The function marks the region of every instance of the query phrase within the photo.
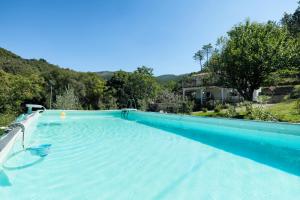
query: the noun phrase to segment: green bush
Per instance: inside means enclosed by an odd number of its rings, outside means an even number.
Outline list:
[[[223,104],[217,104],[214,109],[214,112],[219,113],[221,110],[223,106],[221,105]]]
[[[246,109],[246,115],[250,115],[253,111],[253,106],[251,102],[248,102],[244,104]]]
[[[253,107],[252,105],[247,109],[246,107],[246,112],[247,112],[245,117],[252,120],[258,120],[273,121],[277,121],[277,117],[270,112],[265,110],[262,106],[257,107]]]
[[[193,110],[194,103],[191,101],[184,101],[180,104],[182,105],[179,107],[179,112],[182,113],[190,114]]]
[[[266,103],[267,102],[271,99],[271,96],[264,95],[260,95],[259,97],[258,95],[258,101],[262,103]]]
[[[231,106],[231,104],[228,108],[228,109],[225,114],[226,117],[233,118],[237,116],[238,114],[236,110],[235,106]]]
[[[56,109],[71,110],[77,110],[81,109],[81,108],[78,97],[75,95],[73,87],[69,89],[65,89],[67,90],[61,95],[57,95],[56,98],[56,104],[55,102],[54,106]]]

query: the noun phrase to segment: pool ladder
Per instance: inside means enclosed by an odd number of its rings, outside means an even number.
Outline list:
[[[122,109],[121,112],[121,118],[128,119],[129,113],[131,111],[137,111],[137,109],[125,108],[126,109]]]
[[[121,117],[125,119],[128,119],[129,110],[127,109],[122,109],[121,113]]]
[[[137,109],[136,102],[134,98],[130,98],[132,99],[128,99],[127,102],[127,108],[132,109]]]
[[[135,98],[130,98],[132,99],[128,99],[127,102],[127,108],[122,109],[121,113],[121,117],[125,119],[128,119],[128,115],[131,109],[132,110],[136,110],[136,103],[134,99]]]

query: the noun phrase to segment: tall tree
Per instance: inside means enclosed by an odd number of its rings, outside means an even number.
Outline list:
[[[128,89],[130,92],[130,97],[136,101],[137,107],[143,110],[146,109],[147,104],[150,100],[154,98],[157,93],[159,87],[157,82],[155,78],[152,73],[153,69],[142,66],[142,67],[138,68],[130,75],[128,85]]]
[[[84,89],[85,93],[83,96],[84,97],[83,104],[85,106],[90,109],[99,109],[100,107],[100,101],[104,94],[105,84],[105,83],[97,74],[93,73],[83,73],[81,79],[84,85]]]
[[[136,104],[137,108],[144,109],[145,104],[151,99],[155,97],[158,89],[158,83],[153,75],[153,69],[143,66],[138,68],[132,73],[121,71],[116,72],[108,82],[107,84],[109,89],[112,93],[113,97],[115,98],[119,108],[128,107],[130,103],[134,100],[133,104]]]
[[[289,14],[285,13],[281,21],[282,24],[288,28],[289,32],[295,36],[296,36],[300,37],[300,0],[298,3],[298,7],[293,14]]]
[[[194,54],[193,58],[194,60],[199,61],[200,65],[200,71],[202,71],[202,61],[204,58],[204,54],[203,50],[199,50]]]
[[[140,68],[139,66],[135,72],[141,74],[143,74],[149,76],[153,76],[153,69],[145,66],[141,66]]]
[[[130,97],[130,95],[128,89],[128,85],[130,74],[130,73],[123,71],[120,70],[120,71],[115,72],[112,77],[107,83],[108,90],[116,100],[116,102],[119,108],[123,108],[127,106],[127,102]]]
[[[209,55],[212,53],[213,47],[209,42],[209,44],[203,45],[202,50],[205,52],[206,56],[206,63],[208,66],[209,59]]]
[[[290,67],[299,66],[299,42],[290,36],[288,32],[273,22],[269,22],[266,24],[254,23],[250,23],[250,21],[246,21],[246,23],[237,25],[230,31],[228,33],[229,38],[222,53],[222,60],[223,64],[222,67],[223,75],[231,86],[237,89],[244,98],[248,100],[252,100],[252,95],[254,90],[259,88],[266,77],[272,72],[284,67],[288,68]]]

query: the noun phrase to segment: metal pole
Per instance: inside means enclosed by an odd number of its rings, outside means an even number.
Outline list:
[[[184,102],[185,98],[185,90],[183,86],[183,80],[181,81],[182,91],[182,99]]]
[[[49,106],[51,110],[52,106],[52,85],[50,85],[50,106]]]
[[[200,91],[201,93],[200,92],[201,103],[201,107],[203,104],[203,89],[201,87]]]
[[[223,88],[222,86],[221,90],[222,104],[224,103],[224,93]]]

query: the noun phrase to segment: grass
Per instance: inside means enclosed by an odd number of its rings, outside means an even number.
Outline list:
[[[193,116],[198,116],[213,117],[223,117],[225,113],[223,109],[222,111],[221,111],[218,113],[217,113],[213,111],[209,111],[205,112],[201,111],[195,112],[192,113]]]
[[[299,123],[300,121],[300,114],[296,107],[297,105],[297,100],[295,99],[291,99],[280,103],[275,104],[267,108],[267,110],[277,116],[280,121],[293,122]]]
[[[299,123],[300,123],[300,113],[297,109],[297,99],[291,99],[275,104],[269,104],[263,105],[263,110],[264,110],[270,113],[278,119],[278,121],[286,122]],[[227,117],[226,113],[228,109],[224,109],[219,112],[209,111],[205,112],[201,111],[191,113],[194,116],[217,117]],[[233,118],[248,119],[250,118],[246,114],[246,110],[245,106],[236,107],[236,109],[237,115]],[[259,107],[261,105],[256,104],[252,105],[255,107]]]

